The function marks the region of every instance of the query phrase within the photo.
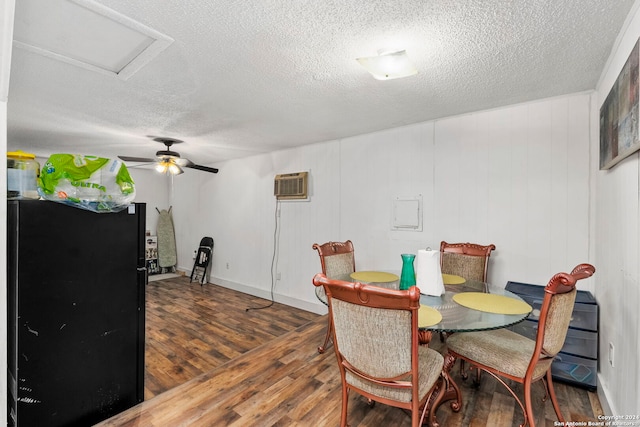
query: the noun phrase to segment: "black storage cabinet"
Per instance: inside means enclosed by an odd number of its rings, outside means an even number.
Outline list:
[[[598,351],[598,306],[592,294],[586,291],[578,291],[571,320],[563,348],[553,361],[551,369],[553,379],[594,391],[597,387]],[[533,307],[533,313],[524,321],[512,326],[511,330],[535,340],[538,327],[538,318],[544,295],[544,286],[508,281],[506,289],[518,295]]]
[[[144,397],[144,375],[145,261],[144,250],[145,204],[138,203],[118,213],[96,213],[54,202],[31,200],[8,202],[7,218],[8,376],[8,425],[23,427],[90,426],[142,401]]]

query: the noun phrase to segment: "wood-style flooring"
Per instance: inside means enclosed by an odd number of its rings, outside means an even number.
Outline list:
[[[265,308],[259,308],[269,305],[270,301],[210,284],[201,286],[198,282],[189,283],[187,276],[148,282],[146,296],[145,400],[184,383],[276,338],[301,326],[318,317],[316,314],[278,304]]]
[[[249,307],[268,306],[269,301],[209,284],[189,283],[188,277],[150,282],[147,288],[147,364],[145,393],[150,399],[104,422],[98,426],[142,426],[146,427],[207,426],[260,426],[339,426],[341,396],[339,375],[332,346],[323,356],[317,353],[317,347],[324,339],[326,316],[320,316],[277,303],[266,309],[245,311]],[[484,375],[479,389],[473,388],[470,380],[463,382],[455,368],[454,378],[462,389],[464,401],[460,412],[455,413],[445,404],[437,411],[437,419],[441,426],[510,427],[519,425],[523,420],[521,411],[510,394],[490,376]],[[410,418],[400,410],[380,404],[370,407],[363,398],[353,393],[350,397],[348,421],[352,427],[377,426],[410,426]],[[559,402],[567,421],[594,421],[602,411],[596,393],[556,382]],[[534,389],[534,401],[537,426],[553,426],[556,419],[550,402],[542,402],[543,390],[539,384]],[[442,345],[436,337],[431,346],[441,349]]]

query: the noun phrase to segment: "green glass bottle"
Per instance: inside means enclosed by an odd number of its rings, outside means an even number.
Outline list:
[[[415,285],[416,285],[416,280],[415,275],[414,264],[415,254],[400,254],[403,262],[399,287],[400,290],[406,290]]]

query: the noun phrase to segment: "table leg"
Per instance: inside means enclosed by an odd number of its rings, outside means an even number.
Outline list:
[[[458,386],[451,376],[450,372],[456,361],[455,357],[448,354],[444,357],[443,379],[432,395],[429,402],[428,401],[429,409],[427,419],[428,425],[439,427],[436,417],[437,409],[445,402],[453,400],[450,404],[451,409],[455,412],[460,411],[462,404],[462,399],[461,392]]]
[[[432,338],[432,331],[424,330],[419,330],[418,332],[418,336],[420,345],[427,346],[428,346]]]

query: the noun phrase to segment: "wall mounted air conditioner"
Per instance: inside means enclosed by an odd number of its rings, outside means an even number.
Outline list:
[[[280,174],[275,176],[274,185],[274,194],[278,200],[289,200],[308,199],[308,172],[296,172],[298,173]]]

